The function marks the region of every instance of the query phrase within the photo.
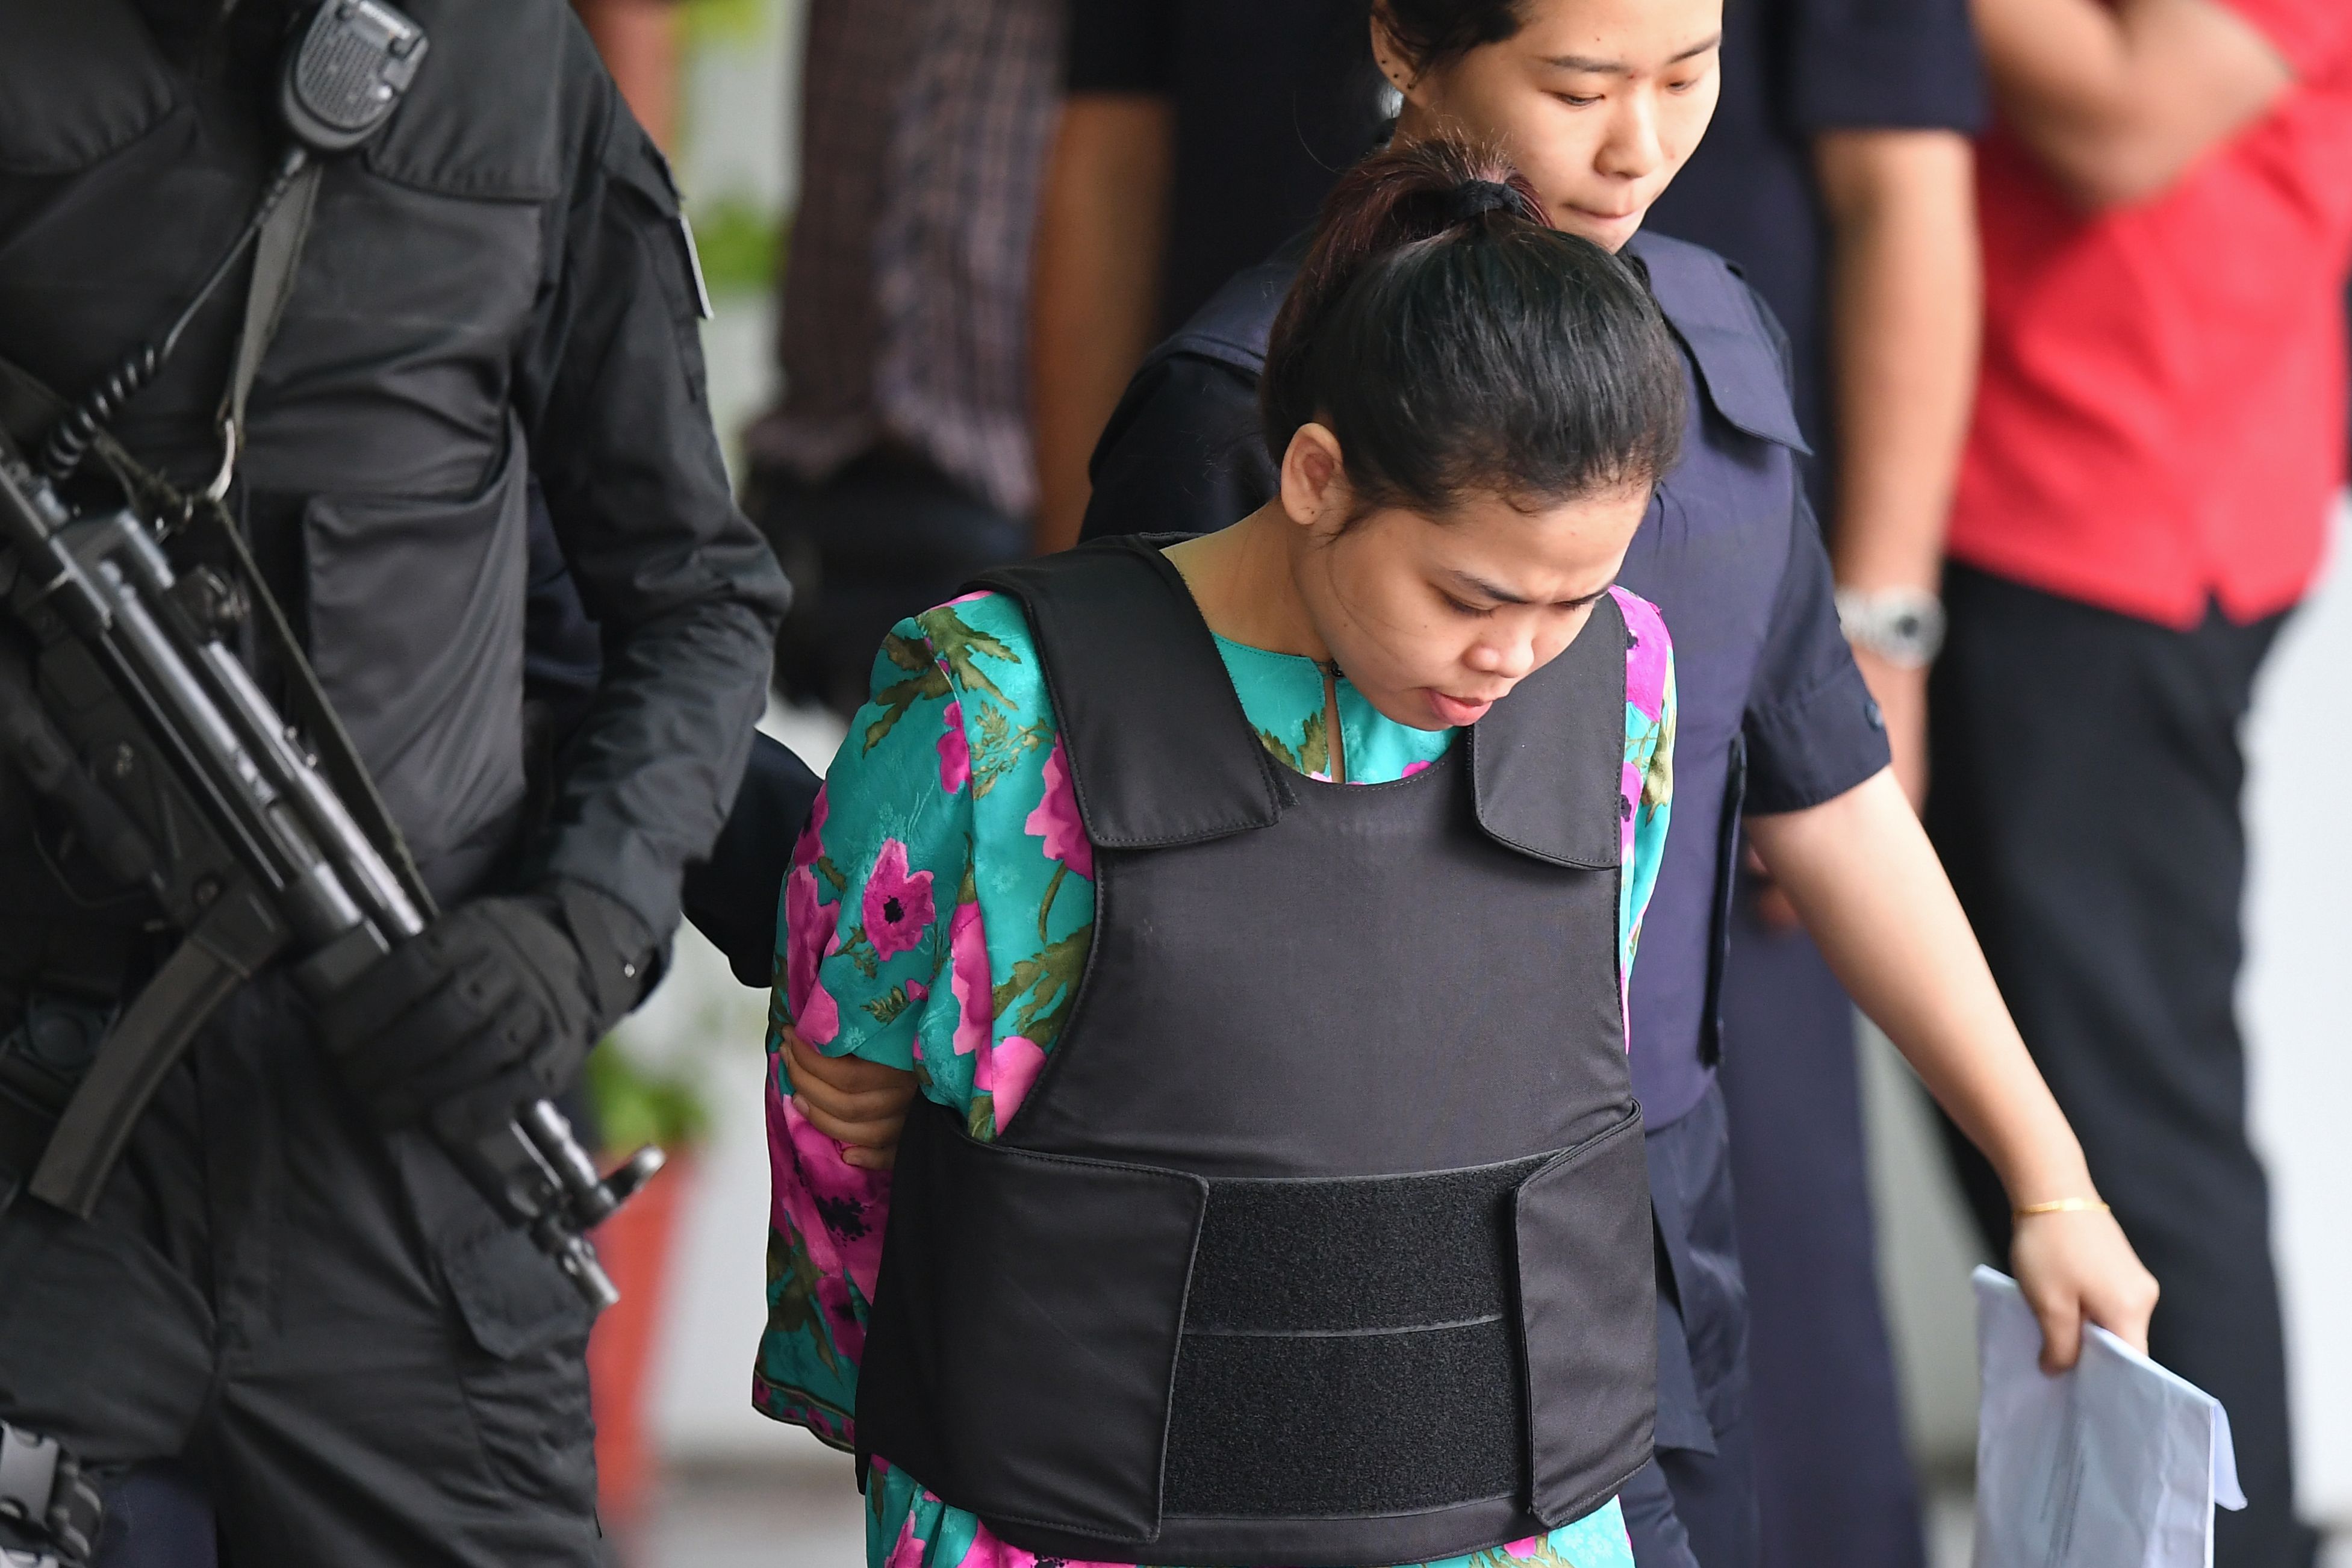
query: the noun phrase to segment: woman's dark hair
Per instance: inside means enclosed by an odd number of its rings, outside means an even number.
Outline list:
[[[1509,39],[1523,26],[1522,0],[1373,0],[1373,15],[1405,57],[1405,63],[1416,75],[1448,63],[1479,47]]]
[[[1374,155],[1349,170],[1327,201],[1302,269],[1274,324],[1259,394],[1265,437],[1277,466],[1298,427],[1318,421],[1335,433],[1360,512],[1392,504],[1439,516],[1464,496],[1493,493],[1525,506],[1656,482],[1675,463],[1685,416],[1685,382],[1678,356],[1657,307],[1631,268],[1588,240],[1554,230],[1533,187],[1504,159],[1443,138]]]

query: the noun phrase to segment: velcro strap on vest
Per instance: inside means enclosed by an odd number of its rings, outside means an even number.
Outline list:
[[[1165,1508],[1169,1517],[1285,1518],[1390,1513],[1518,1494],[1526,1488],[1525,1403],[1513,1307],[1512,1194],[1544,1162],[1535,1159],[1431,1174],[1348,1180],[1213,1181],[1179,1350],[1169,1436]]]

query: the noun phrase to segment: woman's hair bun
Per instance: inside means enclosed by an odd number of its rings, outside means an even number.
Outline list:
[[[1360,510],[1397,504],[1436,516],[1472,492],[1547,502],[1659,479],[1674,463],[1686,408],[1684,373],[1669,331],[1635,268],[1584,238],[1555,230],[1533,185],[1499,153],[1442,136],[1373,154],[1346,173],[1327,200],[1299,273],[1274,324],[1259,393],[1265,443],[1277,464],[1301,426],[1319,421],[1338,437],[1348,479]]]
[[[1448,222],[1457,224],[1474,221],[1487,213],[1500,211],[1528,221],[1541,223],[1542,219],[1518,190],[1504,181],[1480,178],[1465,181],[1452,189],[1444,198],[1444,212]]]

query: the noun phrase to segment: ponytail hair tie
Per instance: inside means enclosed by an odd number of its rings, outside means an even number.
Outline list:
[[[1463,182],[1446,194],[1443,214],[1449,226],[1472,221],[1488,212],[1500,210],[1523,218],[1528,217],[1528,204],[1518,191],[1507,184],[1493,180],[1478,179]]]

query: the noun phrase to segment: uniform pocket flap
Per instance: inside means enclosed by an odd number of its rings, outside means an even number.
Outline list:
[[[441,1260],[446,1280],[465,1326],[478,1347],[492,1356],[506,1360],[585,1329],[589,1319],[586,1305],[553,1262],[542,1256],[523,1232],[501,1226],[441,1248]]]

